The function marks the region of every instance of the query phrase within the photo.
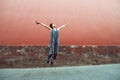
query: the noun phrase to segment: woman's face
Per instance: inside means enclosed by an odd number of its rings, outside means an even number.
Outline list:
[[[54,24],[52,24],[52,27],[55,28],[57,26]]]

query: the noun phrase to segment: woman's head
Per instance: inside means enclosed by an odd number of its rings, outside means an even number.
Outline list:
[[[52,29],[55,28],[55,24],[53,23],[51,23],[50,26]]]

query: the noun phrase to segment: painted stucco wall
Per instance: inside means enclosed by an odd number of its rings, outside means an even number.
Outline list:
[[[35,21],[38,20],[48,25],[52,22],[53,23],[55,23],[58,27],[64,24],[68,23],[70,25],[60,31],[60,40],[61,45],[69,45],[73,44],[80,45],[86,44],[84,45],[89,45],[93,44],[98,45],[120,45],[120,1],[118,0],[0,0],[0,44],[18,45],[22,45],[26,44],[31,45],[29,44],[40,45],[48,45],[49,43],[49,31],[42,27],[35,24]]]

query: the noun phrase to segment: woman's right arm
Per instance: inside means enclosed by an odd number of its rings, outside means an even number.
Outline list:
[[[50,30],[51,30],[51,28],[43,23],[42,23],[38,21],[36,21],[36,24],[39,24],[44,27]]]

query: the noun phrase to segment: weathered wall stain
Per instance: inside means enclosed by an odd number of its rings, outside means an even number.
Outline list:
[[[120,63],[120,46],[95,46],[97,45],[89,46],[77,46],[73,45],[75,46],[60,46],[60,50],[58,54],[58,56],[56,60],[54,65],[52,66],[68,66],[73,65],[71,66],[80,65],[96,65],[105,64],[116,63]],[[49,47],[47,46],[0,46],[0,68],[19,68],[26,67],[24,68],[31,67],[47,67],[51,65],[47,65],[45,61],[48,53],[49,51]]]

